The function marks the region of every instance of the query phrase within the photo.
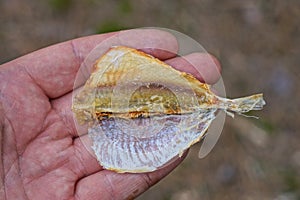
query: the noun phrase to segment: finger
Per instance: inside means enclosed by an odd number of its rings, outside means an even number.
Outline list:
[[[168,59],[176,56],[178,51],[178,46],[177,39],[171,34],[170,33],[155,29],[132,29],[134,30],[129,30],[120,32],[120,34],[118,34],[117,39],[118,40],[117,45],[121,45],[134,48],[142,51],[162,60]]]
[[[174,36],[166,32],[153,29],[140,29],[138,30],[131,30],[120,32],[85,37],[57,44],[37,51],[12,61],[3,65],[3,67],[15,67],[16,73],[17,73],[20,67],[24,67],[30,76],[42,89],[50,98],[55,98],[63,95],[72,90],[76,74],[82,62],[92,49],[104,41],[104,45],[107,49],[103,48],[104,52],[113,45],[125,45],[141,49],[145,49],[145,51],[151,53],[155,56],[161,59],[166,59],[175,54],[167,53],[177,51],[177,42]]]
[[[103,170],[102,166],[100,165],[95,156],[91,147],[92,147],[92,142],[89,136],[87,135],[80,137],[75,139],[72,146],[73,154],[74,155],[70,156],[67,168],[69,169],[77,175],[77,179],[90,175],[101,170]]]
[[[209,83],[207,84],[212,84],[216,83],[219,79],[221,75],[221,66],[217,59],[213,56],[209,54],[205,53],[193,53],[188,55],[180,57],[173,58],[166,61],[165,62],[170,65],[176,69],[180,71],[184,71],[193,75],[202,82]]]
[[[123,174],[116,173],[111,171],[105,170],[99,172],[84,178],[79,181],[76,186],[75,195],[76,199],[89,199],[93,200],[104,199],[132,199],[136,197],[145,191],[164,177],[171,172],[174,168],[180,164],[186,155],[185,155],[171,163],[171,164],[159,170],[150,173],[132,174],[127,173]]]

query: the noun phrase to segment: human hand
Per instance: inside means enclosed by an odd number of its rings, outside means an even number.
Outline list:
[[[129,199],[138,196],[173,170],[184,158],[179,158],[167,166],[154,172],[137,174],[120,174],[103,169],[82,143],[82,137],[86,137],[85,133],[78,135],[73,119],[71,107],[73,83],[80,65],[89,52],[99,43],[118,33],[110,33],[76,39],[45,48],[4,64],[0,68],[0,199]],[[174,58],[175,55],[157,49],[164,49],[173,52],[178,49],[176,39],[169,34],[161,31],[151,30],[142,30],[136,36],[135,46],[165,61],[176,68],[194,73],[191,67],[181,68],[189,64],[179,58]],[[201,54],[192,54],[185,58],[202,67],[206,82],[214,83],[220,75],[207,62],[208,57]],[[153,48],[142,49],[147,47],[148,42]]]

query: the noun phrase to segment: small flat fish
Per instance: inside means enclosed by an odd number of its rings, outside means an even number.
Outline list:
[[[154,171],[170,163],[172,159],[182,155],[185,150],[202,139],[211,123],[216,117],[218,111],[224,111],[231,116],[235,113],[240,114],[253,110],[261,110],[265,104],[262,94],[234,99],[229,99],[217,96],[210,89],[209,85],[202,83],[190,74],[179,71],[152,56],[131,48],[122,46],[112,47],[112,48],[96,61],[93,72],[79,93],[74,97],[72,109],[78,122],[82,124],[88,124],[88,133],[93,142],[92,148],[98,161],[104,168],[121,173],[127,172],[138,173]]]

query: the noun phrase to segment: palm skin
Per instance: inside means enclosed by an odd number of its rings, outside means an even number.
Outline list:
[[[117,33],[112,33],[82,38],[62,43],[37,51],[4,64],[0,68],[0,148],[1,152],[0,167],[0,199],[130,199],[139,195],[172,171],[184,158],[179,158],[171,164],[155,172],[138,174],[120,174],[103,169],[92,155],[85,147],[82,142],[87,135],[83,134],[79,136],[75,127],[71,110],[72,89],[77,70],[85,56],[100,42]],[[175,40],[167,34],[161,32],[161,36],[157,33],[151,42],[159,48],[162,46],[166,49],[173,50],[177,48]],[[174,55],[147,49],[151,53],[161,59],[171,63]],[[154,35],[150,32],[145,31],[145,35]],[[212,76],[212,80],[217,79]]]

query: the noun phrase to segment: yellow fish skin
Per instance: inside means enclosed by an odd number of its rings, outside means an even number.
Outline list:
[[[121,173],[127,172],[134,173],[139,173],[153,171],[163,167],[175,157],[181,156],[184,151],[203,137],[209,126],[216,116],[216,111],[221,110],[232,116],[236,113],[241,114],[253,110],[261,110],[265,104],[262,93],[235,99],[229,99],[217,96],[210,89],[208,84],[202,83],[190,74],[179,71],[154,57],[132,48],[122,46],[112,47],[112,48],[96,61],[93,71],[83,87],[73,100],[72,109],[78,122],[82,124],[86,122],[89,126],[88,132],[93,142],[93,150],[99,162],[104,168]]]

